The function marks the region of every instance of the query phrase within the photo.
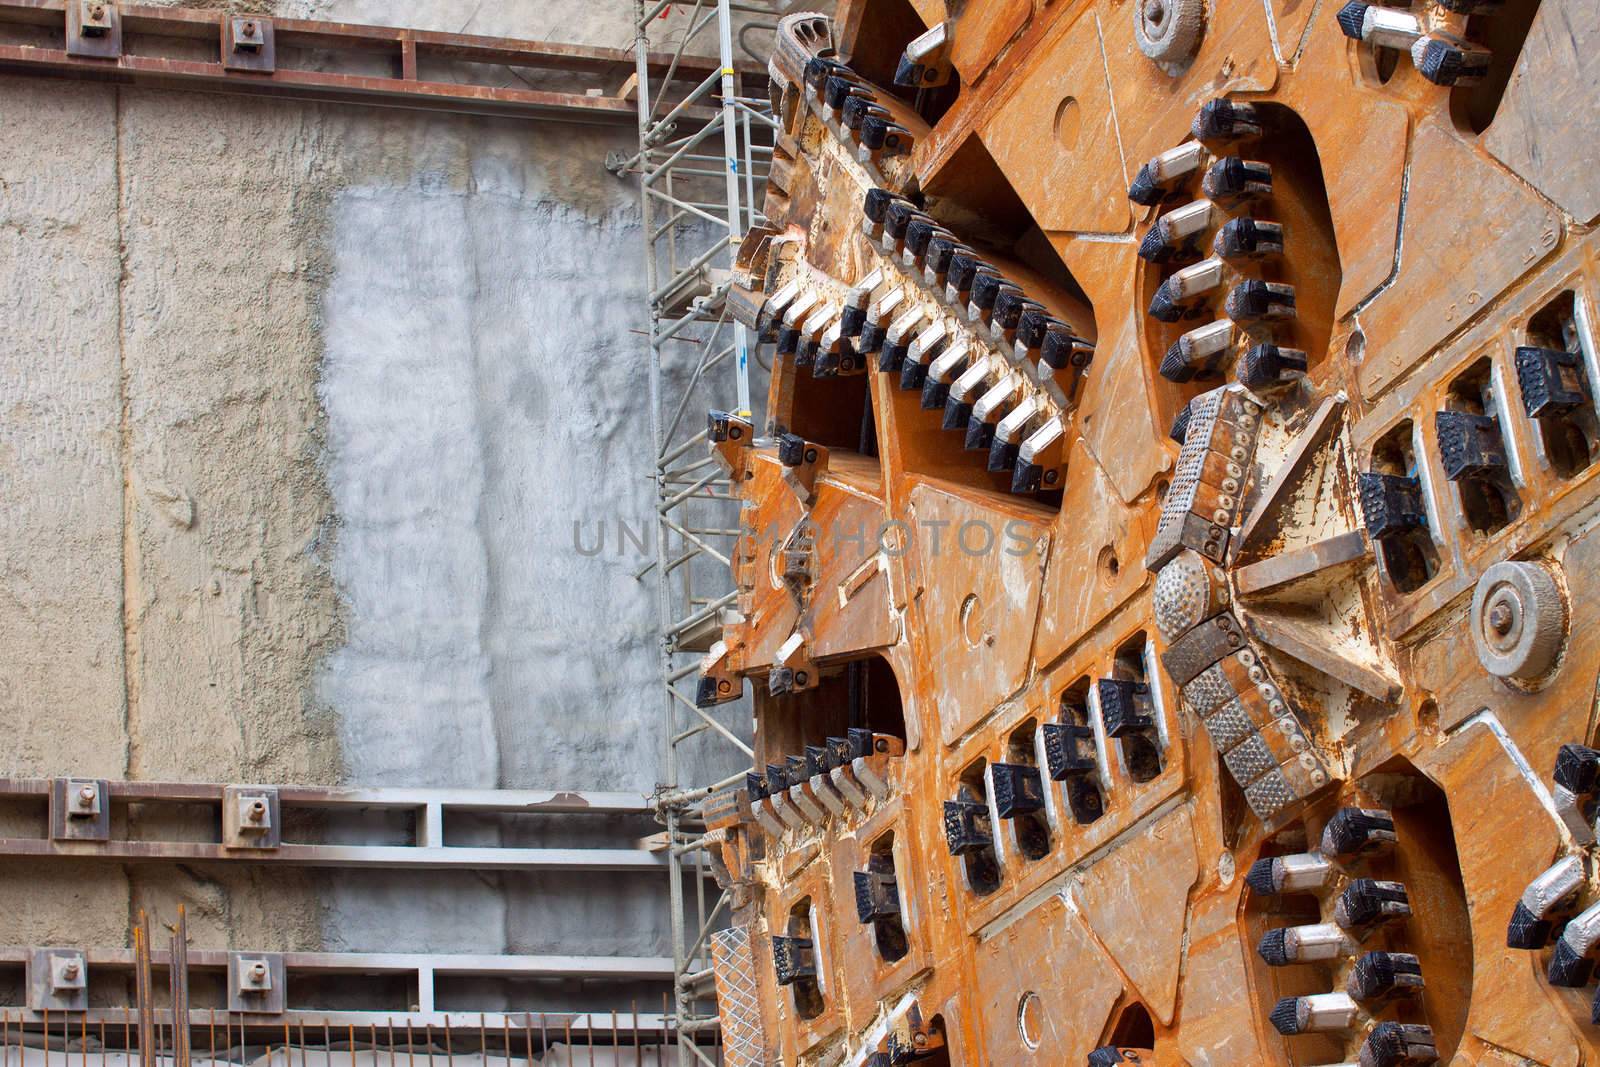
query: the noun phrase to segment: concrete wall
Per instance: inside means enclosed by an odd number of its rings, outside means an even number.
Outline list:
[[[9,280],[0,350],[0,480],[8,505],[0,543],[0,706],[9,724],[4,773],[153,779],[651,790],[663,747],[652,584],[634,582],[635,556],[574,552],[573,524],[650,515],[642,266],[636,187],[603,171],[604,154],[633,145],[624,131],[2,77],[0,90],[0,276]],[[658,878],[491,878],[38,865],[0,871],[0,902],[17,943],[122,945],[137,907],[165,918],[186,901],[197,946],[656,954],[666,951],[663,883]],[[631,3],[295,0],[237,5],[288,14],[627,46]],[[734,765],[712,746],[685,777],[723,774]],[[622,822],[607,831],[622,841],[649,828]],[[547,829],[481,831],[541,840]]]

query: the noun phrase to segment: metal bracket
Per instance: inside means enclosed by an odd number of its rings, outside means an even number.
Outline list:
[[[76,778],[56,778],[51,781],[49,808],[50,834],[54,841],[107,841],[110,837],[110,811],[108,782],[104,780]]]
[[[223,792],[223,847],[241,849],[271,849],[281,844],[281,826],[278,788],[264,786],[226,786]]]
[[[280,1014],[285,1010],[286,1000],[284,962],[282,954],[259,952],[230,952],[228,956],[228,1011],[261,1014]]]
[[[34,949],[28,959],[26,980],[27,1006],[32,1011],[82,1011],[88,1009],[87,966],[86,954],[81,950],[65,948]]]
[[[66,7],[66,51],[69,56],[80,57],[120,59],[123,49],[122,26],[120,13],[114,0],[68,0]]]
[[[275,70],[275,32],[272,20],[255,16],[230,16],[223,18],[221,26],[221,57],[224,70],[272,74]]]

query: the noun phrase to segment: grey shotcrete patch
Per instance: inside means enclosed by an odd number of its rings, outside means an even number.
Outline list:
[[[645,342],[635,331],[645,303],[637,213],[616,207],[597,219],[535,192],[524,195],[481,172],[465,190],[423,177],[405,188],[350,187],[332,205],[331,278],[324,302],[325,353],[319,389],[328,420],[328,479],[340,523],[332,569],[348,618],[346,644],[324,661],[318,692],[337,713],[347,780],[365,785],[651,790],[659,779],[663,734],[653,582],[633,579],[644,558],[618,549],[617,522],[647,530],[651,499]],[[434,878],[388,873],[383,878],[341,877],[332,888],[324,933],[340,948],[372,949],[394,944],[394,914],[429,915],[415,948],[656,954],[666,950],[667,919],[660,877],[646,874]],[[639,820],[608,820],[588,843],[626,847],[652,827]],[[505,825],[476,828],[472,839],[538,845],[545,830]],[[730,756],[686,767],[686,781],[733,770]],[[605,550],[587,555],[574,547],[574,523],[590,545],[604,521]]]

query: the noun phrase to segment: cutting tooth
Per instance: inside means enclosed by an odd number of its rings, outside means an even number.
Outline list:
[[[868,305],[857,351],[868,354],[881,350],[885,342],[888,325],[908,296],[904,289],[895,288],[877,297]]]
[[[1301,853],[1260,859],[1253,864],[1246,876],[1246,883],[1258,895],[1271,895],[1311,891],[1326,886],[1336,872],[1333,863],[1320,853]]]
[[[997,424],[990,446],[987,469],[992,472],[1012,471],[1018,459],[1022,440],[1026,436],[1029,426],[1044,412],[1037,395],[1028,394]]]
[[[1151,301],[1148,312],[1150,316],[1162,322],[1177,322],[1189,314],[1193,303],[1222,286],[1225,280],[1224,261],[1214,257],[1181,269],[1167,278],[1157,290]]]
[[[1595,839],[1594,829],[1585,814],[1586,800],[1600,788],[1600,751],[1577,743],[1568,743],[1559,748],[1555,764],[1553,792],[1557,810],[1578,844],[1591,844]]]
[[[1061,444],[1064,438],[1064,428],[1060,418],[1052,417],[1028,435],[1019,446],[1016,464],[1013,470],[1012,493],[1024,493],[1059,487],[1055,484]]]
[[[1141,258],[1154,263],[1165,263],[1182,256],[1196,254],[1199,235],[1212,227],[1216,211],[1210,200],[1197,200],[1168,212],[1157,219],[1141,243],[1138,253]]]
[[[838,320],[839,307],[829,304],[820,304],[805,320],[799,329],[799,334],[796,345],[796,366],[802,367],[813,365],[820,343],[821,337],[830,324]]]
[[[924,260],[922,279],[923,283],[939,295],[943,295],[952,261],[956,255],[963,254],[972,255],[974,251],[949,235],[936,235],[930,239],[928,249]]]
[[[1208,141],[1231,142],[1260,135],[1263,131],[1262,115],[1254,105],[1225,99],[1214,99],[1203,105],[1192,124],[1191,131],[1197,140]]]
[[[919,89],[937,87],[948,83],[952,70],[949,57],[953,36],[953,19],[940,22],[916,37],[907,45],[898,62],[894,80],[894,84]]]
[[[860,134],[860,146],[857,151],[857,159],[864,163],[876,163],[884,156],[897,156],[907,154],[912,150],[914,142],[909,130],[888,118],[871,114],[864,120]]]
[[[1142,166],[1129,189],[1129,198],[1140,205],[1151,206],[1159,202],[1186,179],[1208,164],[1211,158],[1209,151],[1196,140],[1169,150],[1153,158]]]
[[[1560,987],[1579,988],[1587,984],[1594,970],[1594,960],[1590,956],[1600,939],[1600,903],[1596,903],[1568,922],[1556,944],[1547,968],[1547,978],[1551,984]]]
[[[1240,283],[1229,292],[1225,302],[1225,313],[1235,322],[1271,321],[1292,318],[1296,315],[1295,289],[1291,285],[1252,279]]]
[[[948,272],[945,294],[945,302],[958,311],[963,312],[967,309],[974,280],[979,274],[991,274],[998,275],[998,271],[971,251],[953,255]]]
[[[762,340],[770,342],[776,340],[776,332],[775,327],[792,303],[800,295],[801,285],[800,280],[791,280],[767,299],[758,315],[756,329]]]
[[[915,277],[919,277],[928,247],[933,237],[938,236],[950,237],[950,233],[931,218],[922,217],[913,220],[908,226],[901,254],[902,265]]]
[[[1427,1025],[1383,1022],[1377,1025],[1368,1036],[1360,1051],[1359,1067],[1400,1067],[1435,1063],[1440,1059],[1433,1032]]]
[[[854,349],[846,350],[842,332],[842,311],[839,317],[835,317],[823,331],[817,343],[816,357],[813,363],[813,377],[826,377],[835,376],[842,371],[848,372],[854,369]]]
[[[855,338],[860,336],[866,321],[868,307],[877,291],[885,283],[885,275],[882,267],[874,269],[850,290],[845,299],[841,322],[842,337]]]
[[[1065,408],[1071,405],[1078,386],[1086,376],[1094,355],[1094,345],[1066,330],[1047,332],[1042,346],[1039,361],[1035,369],[1040,384],[1056,403]]]
[[[1346,991],[1357,1001],[1368,1004],[1384,1001],[1397,996],[1414,995],[1425,987],[1418,957],[1407,953],[1372,951],[1364,954],[1356,962],[1347,978]]]
[[[853,374],[865,370],[865,361],[855,347],[851,339],[843,334],[843,315],[824,331],[819,343],[819,354],[813,369],[814,376],[835,376],[842,373]]]
[[[962,335],[958,335],[945,349],[928,364],[905,363],[899,385],[903,391],[922,391],[936,368],[939,373],[953,376],[963,368],[971,355],[970,344]]]
[[[1017,401],[1022,393],[1023,383],[1020,377],[1013,373],[1006,375],[978,398],[971,408],[971,419],[967,422],[964,448],[971,450],[986,450],[991,445],[995,426]]]
[[[986,368],[990,357],[981,351],[974,357],[970,346],[953,346],[930,363],[922,388],[921,405],[925,410],[938,410],[944,407],[951,386],[956,379],[969,372],[968,359],[972,357],[974,362]]]
[[[890,112],[869,95],[853,95],[846,99],[840,113],[839,126],[843,133],[854,143],[860,145],[861,131],[867,119],[871,117],[890,117]]]
[[[928,218],[914,204],[902,199],[898,199],[889,205],[885,214],[883,231],[880,241],[883,250],[891,256],[898,256],[912,221]]]
[[[1571,904],[1586,883],[1584,864],[1577,856],[1566,856],[1549,868],[1528,885],[1517,904],[1508,928],[1507,945],[1512,948],[1539,949],[1547,943],[1554,926],[1553,918],[1563,913]]]
[[[1326,856],[1347,857],[1383,849],[1396,843],[1397,838],[1392,815],[1386,810],[1349,807],[1337,810],[1325,824],[1320,840],[1320,849]]]
[[[880,369],[890,371],[902,367],[905,359],[917,364],[926,365],[942,350],[949,338],[949,332],[944,318],[934,320],[906,344],[885,345],[884,354]],[[891,349],[903,356],[891,363]]]
[[[1159,368],[1162,377],[1175,382],[1187,382],[1197,377],[1209,377],[1215,373],[1219,363],[1232,346],[1234,334],[1234,324],[1228,320],[1219,320],[1186,332],[1170,346]]]
[[[1369,4],[1359,0],[1352,0],[1339,11],[1337,18],[1341,29],[1347,37],[1364,41],[1374,46],[1408,51],[1425,32],[1422,20],[1411,12]]]
[[[860,83],[860,78],[845,64],[833,59],[818,56],[810,59],[806,64],[802,76],[806,94],[820,110],[823,106],[828,80],[836,77],[851,82]]]
[[[993,310],[1003,290],[1015,290],[1020,292],[1020,288],[994,271],[994,273],[978,273],[973,280],[970,299],[967,309],[967,317],[969,321],[986,325],[990,322]]]
[[[986,386],[992,371],[992,359],[986,355],[977,359],[950,384],[946,398],[942,428],[948,430],[960,430],[965,427],[972,413],[974,400]]]
[[[1231,203],[1257,199],[1272,195],[1271,167],[1265,163],[1245,160],[1234,155],[1217,160],[1207,171],[1202,183],[1202,190],[1211,200]]]
[[[820,346],[822,337],[829,327],[838,322],[841,310],[838,305],[823,303],[818,305],[800,326],[800,334],[797,345],[798,364],[803,366],[812,362]]]
[[[845,103],[854,97],[873,103],[875,95],[854,74],[836,73],[824,79],[820,100],[823,116],[835,133],[839,132]]]
[[[1330,992],[1296,997],[1285,997],[1279,1000],[1269,1015],[1269,1020],[1280,1033],[1286,1036],[1308,1033],[1345,1031],[1351,1029],[1361,1017],[1361,1007],[1345,992]]]
[[[889,206],[904,199],[885,189],[875,187],[867,190],[863,200],[863,217],[862,228],[868,237],[881,242]]]
[[[920,329],[928,314],[921,304],[914,304],[891,322],[886,331],[879,363],[880,370],[890,371],[903,365],[910,346],[913,333]]]
[[[1037,306],[1025,307],[1019,317],[1013,345],[1014,362],[1020,363],[1038,358],[1046,337],[1053,331],[1070,335],[1071,330],[1067,323],[1055,318],[1044,308]]]
[[[1442,86],[1469,85],[1481,80],[1487,73],[1493,57],[1491,52],[1453,35],[1437,32],[1417,39],[1411,48],[1413,64],[1421,75],[1428,80]]]
[[[1595,843],[1595,828],[1585,816],[1582,797],[1563,787],[1558,783],[1552,786],[1551,791],[1556,809],[1577,844],[1583,845]]]
[[[1244,387],[1257,391],[1263,391],[1287,385],[1304,376],[1308,366],[1308,355],[1302,350],[1282,347],[1271,343],[1263,343],[1251,347],[1240,359],[1236,367],[1236,378]]]
[[[1169,438],[1180,445],[1184,444],[1192,412],[1190,404],[1184,404],[1175,415],[1168,434]],[[1258,860],[1257,865],[1263,862]]]
[[[887,280],[887,276],[882,267],[876,267],[852,287],[845,300],[845,307],[865,311],[874,296]]]
[[[1002,288],[996,299],[989,324],[991,340],[1008,351],[1015,340],[1022,315],[1031,310],[1043,312],[1043,305],[1025,295],[1020,288]]]
[[[1408,917],[1411,913],[1407,890],[1403,884],[1391,881],[1381,881],[1363,878],[1352,881],[1340,895],[1336,902],[1334,912],[1335,921],[1344,929],[1360,933],[1389,922]]]
[[[1231,220],[1218,231],[1213,243],[1213,253],[1225,259],[1259,259],[1282,254],[1284,247],[1283,229],[1280,223],[1246,217]]]
[[[1257,952],[1265,962],[1274,967],[1346,958],[1355,951],[1356,945],[1347,932],[1336,924],[1320,923],[1268,930],[1257,945]]]
[[[778,331],[776,341],[777,350],[780,355],[789,355],[795,352],[800,340],[802,326],[820,302],[820,295],[814,291],[804,291],[792,301],[781,319],[781,326]]]
[[[1347,38],[1358,41],[1365,39],[1364,29],[1365,13],[1374,6],[1364,0],[1350,0],[1336,13],[1336,20],[1342,32]]]

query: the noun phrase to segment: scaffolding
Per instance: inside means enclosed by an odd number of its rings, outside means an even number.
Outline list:
[[[760,210],[776,127],[767,98],[747,93],[751,63],[735,60],[735,40],[745,49],[745,35],[775,29],[780,3],[706,0],[675,5],[690,13],[668,70],[657,78],[649,67],[650,30],[670,3],[635,0],[639,151],[629,159],[610,161],[611,170],[638,175],[648,298],[649,388],[656,507],[655,558],[635,576],[656,581],[660,619],[665,744],[657,813],[666,827],[678,1064],[713,1064],[721,1059],[709,949],[710,935],[726,918],[726,894],[708,903],[705,889],[706,845],[697,807],[704,797],[743,781],[744,770],[715,783],[683,782],[682,745],[702,736],[736,752],[747,766],[755,757],[749,742],[695,703],[694,690],[701,655],[719,638],[722,613],[736,602],[728,560],[739,532],[739,508],[708,450],[703,408],[713,406],[750,416],[752,338],[729,314],[726,300],[734,256],[745,233],[765,221]],[[692,84],[680,74],[680,62],[714,32],[720,69]],[[693,899],[685,892],[685,876],[692,873]]]

